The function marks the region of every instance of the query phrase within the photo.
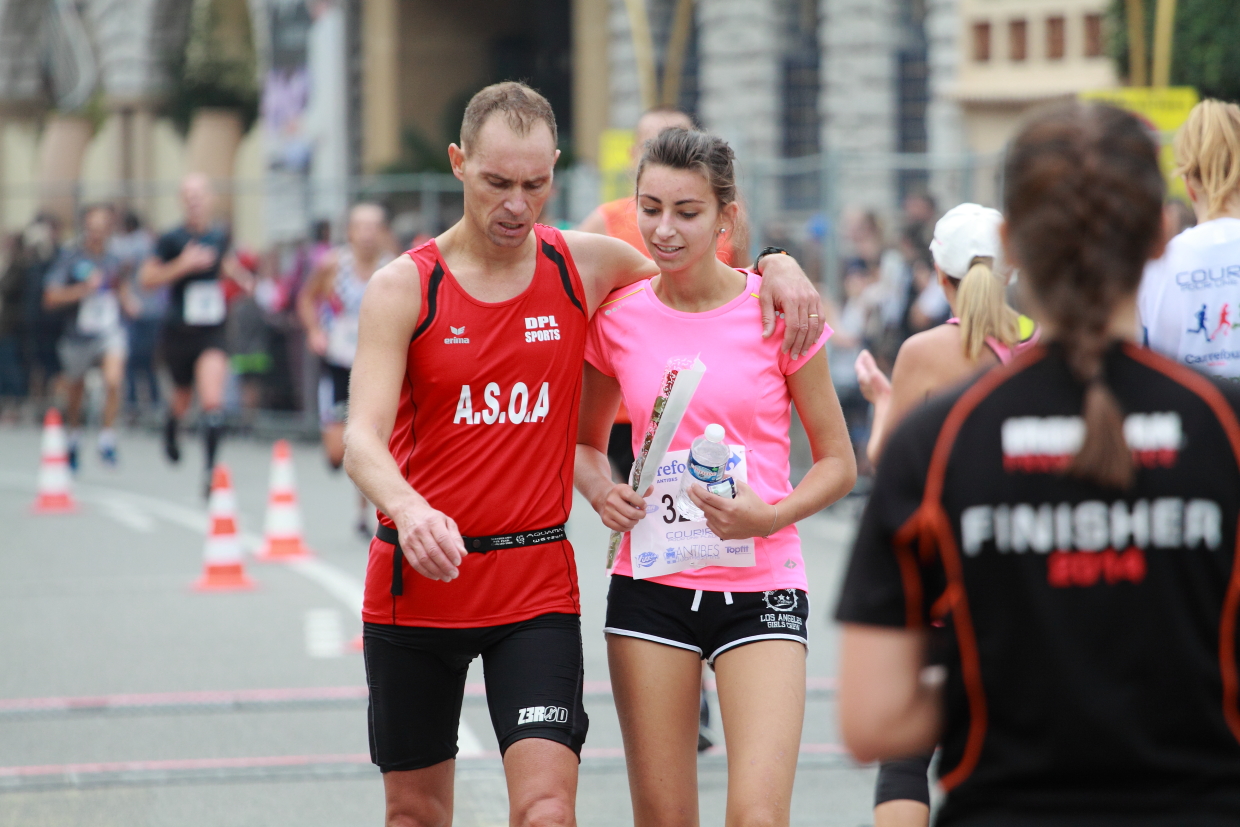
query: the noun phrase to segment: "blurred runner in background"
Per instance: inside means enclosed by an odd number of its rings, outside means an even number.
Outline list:
[[[1240,380],[1240,332],[1234,340],[1230,331],[1240,327],[1240,106],[1207,98],[1195,106],[1174,140],[1178,174],[1184,179],[1198,223],[1171,238],[1164,255],[1147,266],[1137,302],[1147,346],[1190,367],[1219,376]]]
[[[82,231],[78,243],[65,249],[46,276],[43,298],[44,306],[50,311],[64,311],[70,314],[58,346],[58,353],[64,376],[67,401],[68,453],[70,467],[75,470],[78,464],[86,374],[94,366],[102,369],[106,394],[98,443],[99,454],[105,464],[113,466],[117,463],[115,421],[119,408],[127,347],[127,340],[122,318],[122,307],[128,299],[128,283],[122,278],[122,262],[108,250],[114,226],[114,211],[104,204],[85,207],[81,217]]]
[[[223,402],[228,369],[225,333],[227,305],[222,278],[229,278],[248,290],[253,278],[238,265],[231,251],[231,234],[225,227],[215,224],[213,191],[208,177],[196,173],[185,176],[180,191],[185,223],[161,236],[141,272],[141,286],[150,290],[169,285],[169,305],[161,343],[164,360],[173,379],[174,391],[164,429],[164,451],[173,464],[181,459],[178,437],[179,422],[188,412],[196,389],[201,410],[205,466],[203,494],[209,494],[210,478],[224,429]]]
[[[297,299],[298,314],[306,333],[307,346],[323,361],[318,390],[318,402],[323,446],[331,469],[340,470],[344,459],[344,431],[348,408],[350,373],[356,355],[362,297],[373,273],[393,259],[393,253],[387,246],[390,239],[385,208],[375,203],[358,203],[349,211],[347,243],[322,256]],[[369,539],[368,500],[359,492],[358,531]]]
[[[149,290],[140,287],[139,276],[142,266],[151,253],[154,240],[134,211],[128,210],[123,214],[121,230],[112,239],[110,249],[120,262],[122,269],[122,279],[128,286],[128,300],[123,308],[126,316],[129,348],[125,374],[127,415],[133,423],[144,413],[158,409],[161,397],[156,366],[156,353],[159,336],[167,309],[167,287]],[[140,402],[139,385],[146,386],[146,402]]]

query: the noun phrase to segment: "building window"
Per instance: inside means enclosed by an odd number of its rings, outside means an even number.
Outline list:
[[[1099,14],[1087,14],[1084,19],[1085,27],[1085,57],[1099,57],[1103,55],[1103,16]]]
[[[973,25],[973,57],[976,62],[989,62],[991,54],[991,27],[989,22],[978,22]]]
[[[1009,60],[1016,62],[1026,61],[1027,56],[1027,23],[1023,18],[1009,21]]]
[[[1049,60],[1062,60],[1065,55],[1065,18],[1061,16],[1047,18],[1046,25],[1046,55]]]

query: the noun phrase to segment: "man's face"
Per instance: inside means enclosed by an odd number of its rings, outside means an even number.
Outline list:
[[[633,151],[633,160],[634,168],[640,159],[646,144],[666,129],[673,128],[693,129],[693,123],[687,115],[677,112],[652,112],[646,114],[639,120],[635,130]]]
[[[550,130],[545,123],[536,123],[524,137],[513,130],[502,115],[492,115],[483,125],[467,151],[453,144],[449,151],[454,173],[464,184],[464,204],[466,216],[498,247],[519,248],[525,241],[551,192],[554,165],[559,155]]]
[[[378,253],[385,239],[386,229],[383,211],[378,206],[362,204],[354,207],[350,214],[348,229],[348,238],[351,245],[362,255],[371,256]]]
[[[192,175],[185,179],[181,188],[181,199],[185,217],[188,223],[195,224],[206,224],[211,220],[214,200],[209,181],[204,176]]]
[[[102,247],[112,235],[113,225],[112,213],[108,210],[99,208],[92,210],[84,216],[83,225],[83,240],[89,245],[95,247]]]

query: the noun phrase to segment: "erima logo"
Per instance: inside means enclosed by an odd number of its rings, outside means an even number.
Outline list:
[[[550,706],[537,706],[520,709],[519,714],[518,726],[531,723],[566,723],[568,715],[568,710],[562,707]]]
[[[560,332],[554,316],[538,316],[536,317],[525,317],[525,341],[528,343],[560,340]]]
[[[466,326],[457,327],[449,326],[449,330],[454,336],[443,339],[445,344],[466,344],[470,342],[469,338],[463,336],[466,330]]]
[[[466,329],[464,325],[458,328],[450,326],[450,332],[455,335],[459,336],[464,334]]]

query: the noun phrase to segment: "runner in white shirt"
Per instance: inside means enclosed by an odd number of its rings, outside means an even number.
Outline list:
[[[347,415],[350,375],[357,349],[360,307],[366,287],[373,273],[393,259],[385,211],[379,204],[359,202],[349,212],[348,243],[324,255],[298,296],[297,310],[306,332],[307,347],[323,360],[318,399],[323,447],[332,470],[341,468],[344,457],[344,429]],[[359,494],[358,531],[368,538],[373,532],[368,523],[368,501]]]
[[[1196,370],[1232,379],[1240,379],[1240,332],[1231,333],[1240,326],[1240,106],[1207,99],[1196,106],[1174,140],[1178,172],[1184,179],[1199,224],[1170,239],[1163,256],[1146,267],[1138,298],[1138,310],[1147,346]]]

